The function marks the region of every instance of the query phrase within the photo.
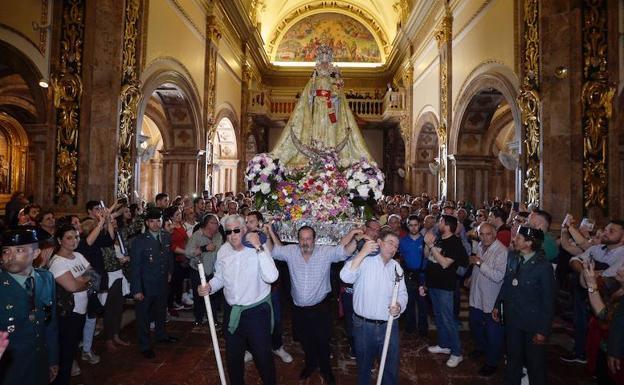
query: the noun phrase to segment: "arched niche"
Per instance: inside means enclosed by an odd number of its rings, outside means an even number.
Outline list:
[[[521,167],[519,161],[521,154],[521,124],[519,107],[516,101],[517,93],[517,79],[511,71],[502,65],[491,63],[476,69],[466,82],[458,99],[451,129],[449,133],[449,154],[452,179],[450,197],[461,198],[477,206],[485,200],[497,197],[502,199],[519,200],[521,188]]]
[[[434,196],[438,195],[438,178],[437,171],[433,170],[430,165],[436,165],[436,159],[439,155],[439,142],[437,132],[439,121],[434,112],[430,110],[424,110],[419,115],[414,126],[412,142],[412,158],[413,162],[411,166],[412,180],[411,193],[418,194],[425,192],[430,196]]]
[[[206,143],[201,112],[201,105],[197,90],[185,68],[176,60],[168,58],[161,58],[150,63],[142,75],[142,98],[139,104],[137,126],[137,133],[139,134],[147,127],[156,127],[161,137],[162,145],[151,153],[161,155],[153,159],[150,178],[146,179],[141,173],[149,170],[140,164],[150,160],[135,158],[135,190],[152,192],[160,186],[161,190],[175,196],[199,192],[203,189],[203,155]],[[142,151],[141,145],[145,146],[145,141],[141,139],[141,135],[136,136],[137,154]],[[151,120],[151,125],[145,126],[145,116]],[[144,199],[151,200],[154,196],[143,196]],[[147,182],[149,186],[140,185]]]
[[[228,116],[218,118],[214,135],[212,139],[212,163],[209,171],[211,175],[212,187],[212,194],[231,192],[237,193],[237,177],[239,160],[238,157],[238,144],[236,132],[233,122]]]

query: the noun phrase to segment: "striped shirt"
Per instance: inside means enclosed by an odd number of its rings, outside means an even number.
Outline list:
[[[332,263],[340,262],[346,260],[347,256],[343,246],[322,246],[316,245],[310,258],[306,262],[303,256],[299,245],[294,244],[292,245],[280,246],[276,245],[271,252],[274,259],[287,262],[291,283],[291,294],[295,305],[300,307],[307,306],[312,306],[321,302],[331,290],[330,279],[330,268]]]
[[[508,250],[498,239],[485,250],[481,241],[477,247],[477,255],[481,260],[481,266],[474,265],[471,278],[469,301],[470,306],[481,310],[485,313],[491,313],[502,285],[506,270]]]

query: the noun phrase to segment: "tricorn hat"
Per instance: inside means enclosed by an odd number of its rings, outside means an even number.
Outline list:
[[[158,208],[154,207],[152,207],[148,209],[147,208],[145,218],[148,219],[161,219],[162,217],[162,210]]]
[[[542,230],[526,226],[520,226],[517,232],[530,240],[538,240],[543,241],[544,237],[544,234]]]
[[[29,244],[38,243],[39,241],[37,234],[34,229],[19,229],[15,230],[10,230],[6,231],[2,234],[1,241],[1,247],[10,246],[26,245]]]

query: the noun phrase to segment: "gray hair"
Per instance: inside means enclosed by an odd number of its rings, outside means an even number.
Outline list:
[[[234,214],[236,215],[229,215],[223,218],[222,223],[224,229],[227,229],[227,226],[234,222],[237,222],[241,229],[245,229],[245,220],[242,216],[238,215]]]
[[[478,226],[477,232],[478,231],[479,231],[484,227],[489,227],[496,233],[497,230],[495,226],[489,222],[485,221]]]

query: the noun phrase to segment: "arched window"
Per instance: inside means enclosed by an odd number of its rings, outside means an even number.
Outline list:
[[[212,193],[236,192],[236,186],[238,162],[237,140],[234,126],[229,118],[223,117],[218,123],[213,142],[212,186]]]

